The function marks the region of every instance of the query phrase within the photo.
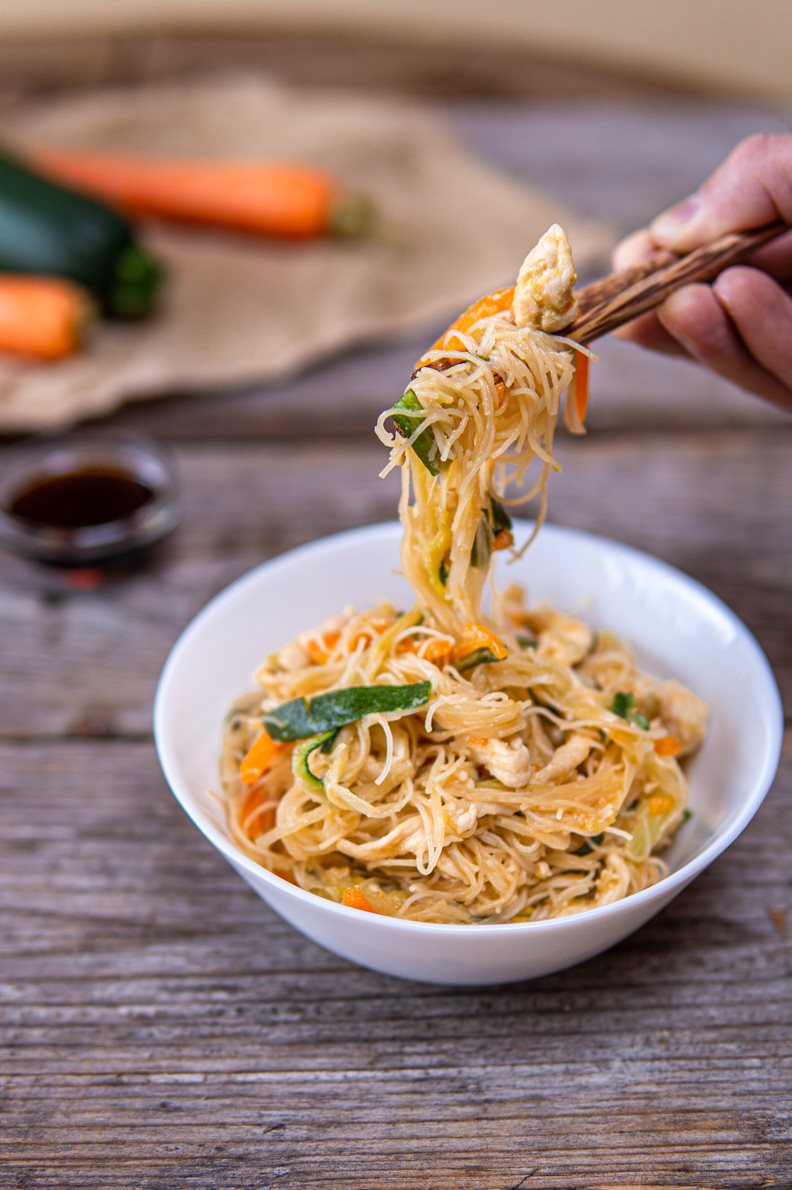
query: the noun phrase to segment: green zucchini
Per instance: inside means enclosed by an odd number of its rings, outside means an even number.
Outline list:
[[[510,516],[501,502],[491,495],[489,496],[490,509],[484,508],[471,551],[471,565],[476,568],[488,565],[491,554],[493,542],[501,531],[512,531],[512,522]]]
[[[640,712],[635,710],[636,699],[634,694],[622,691],[617,691],[614,696],[613,701],[610,707],[611,712],[628,722],[644,730],[649,730],[650,724],[646,717]]]
[[[393,408],[392,419],[397,429],[404,437],[409,438],[415,431],[417,421],[426,416],[423,407],[412,389],[408,389]],[[430,427],[425,427],[411,445],[414,452],[430,473],[435,476],[439,473],[438,449],[435,437]]]
[[[309,703],[303,698],[295,699],[266,713],[263,718],[263,725],[274,740],[291,741],[332,732],[369,714],[414,710],[424,705],[430,697],[431,684],[428,680],[409,685],[393,686],[350,687],[315,696]]]
[[[292,759],[292,769],[294,774],[301,779],[305,787],[316,792],[324,792],[324,781],[313,773],[309,765],[309,757],[318,749],[325,753],[330,751],[338,733],[338,728],[324,733],[312,736],[303,741],[295,748]]]
[[[484,646],[475,650],[459,660],[456,664],[456,668],[461,674],[482,664],[488,664],[497,663],[503,658],[498,658],[488,647]]]
[[[148,314],[152,309],[163,274],[161,267],[137,242],[134,228],[122,215],[98,201],[38,174],[13,157],[0,153],[0,272],[66,277],[80,284],[93,294],[106,314],[121,318],[136,318]]]

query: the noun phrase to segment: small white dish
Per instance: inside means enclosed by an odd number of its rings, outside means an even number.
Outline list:
[[[672,871],[662,882],[619,902],[560,919],[509,925],[453,926],[412,922],[360,912],[316,897],[276,877],[243,854],[229,838],[222,808],[209,791],[218,788],[217,766],[223,718],[234,696],[251,687],[251,674],[267,653],[350,603],[362,608],[384,596],[405,607],[412,601],[406,581],[397,573],[400,526],[384,524],[342,533],[293,550],[252,570],[214,598],[183,632],[164,666],[155,701],[154,732],[160,763],[173,792],[195,824],[246,881],[276,912],[320,945],[366,967],[412,980],[461,985],[493,984],[535,977],[578,963],[610,947],[644,924],[729,846],[751,820],[771,785],[780,755],[783,717],[780,698],[768,661],[748,629],[714,594],[681,572],[645,554],[601,537],[547,525],[521,561],[502,565],[500,576],[524,583],[531,601],[548,600],[563,610],[580,613],[594,628],[610,628],[632,643],[641,664],[658,675],[679,677],[711,705],[711,724],[705,744],[689,766],[691,820],[682,826],[666,855]],[[517,541],[530,531],[529,523],[516,523]]]

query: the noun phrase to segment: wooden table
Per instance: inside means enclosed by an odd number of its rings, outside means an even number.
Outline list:
[[[398,392],[420,342],[360,351],[272,392],[131,408],[115,424],[147,430],[173,443],[184,485],[184,525],[151,566],[90,593],[67,590],[51,575],[3,558],[0,879],[2,902],[2,1187],[391,1188],[788,1187],[792,1185],[790,947],[785,916],[792,900],[792,737],[788,732],[784,766],[764,807],[739,841],[660,916],[613,951],[572,970],[523,985],[474,991],[408,984],[354,968],[307,941],[268,911],[198,834],[167,791],[151,747],[150,706],[157,674],[178,631],[211,595],[259,560],[318,535],[394,515],[395,484],[376,479],[383,453],[370,434],[374,414]],[[776,669],[788,715],[792,706],[792,422],[688,367],[605,343],[588,438],[561,444],[565,472],[552,486],[552,519],[637,544],[698,577],[729,603],[759,637]],[[767,113],[717,107],[466,103],[448,108],[464,136],[517,173],[532,167],[550,191],[629,228],[692,186],[739,136],[757,126],[784,126]],[[371,360],[381,362],[382,378],[371,391]],[[26,447],[6,447],[6,462]]]

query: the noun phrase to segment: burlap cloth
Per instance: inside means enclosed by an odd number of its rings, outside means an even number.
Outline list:
[[[327,166],[351,188],[371,194],[382,214],[383,232],[371,241],[280,244],[225,234],[149,225],[144,238],[168,266],[168,282],[159,316],[139,325],[102,325],[87,349],[71,360],[43,366],[0,360],[0,432],[64,426],[111,410],[124,401],[181,391],[276,379],[357,342],[407,333],[458,311],[482,292],[513,279],[525,252],[553,220],[566,225],[579,269],[605,254],[610,237],[607,229],[575,217],[539,193],[491,169],[460,146],[443,121],[418,104],[333,91],[308,91],[284,87],[260,76],[239,75],[100,92],[10,111],[3,121],[3,136],[12,143],[39,142],[164,155],[291,158]]]

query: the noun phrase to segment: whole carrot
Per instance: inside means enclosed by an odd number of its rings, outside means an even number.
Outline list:
[[[335,179],[320,169],[289,162],[261,162],[137,157],[67,149],[39,148],[29,154],[38,167],[55,178],[101,198],[132,214],[181,223],[204,225],[267,236],[303,239],[329,234],[354,235],[367,231],[370,209],[362,197],[344,193]]]
[[[55,360],[69,356],[80,348],[94,313],[94,306],[88,295],[81,287],[64,279],[42,276],[0,275],[0,352],[41,360]]]

